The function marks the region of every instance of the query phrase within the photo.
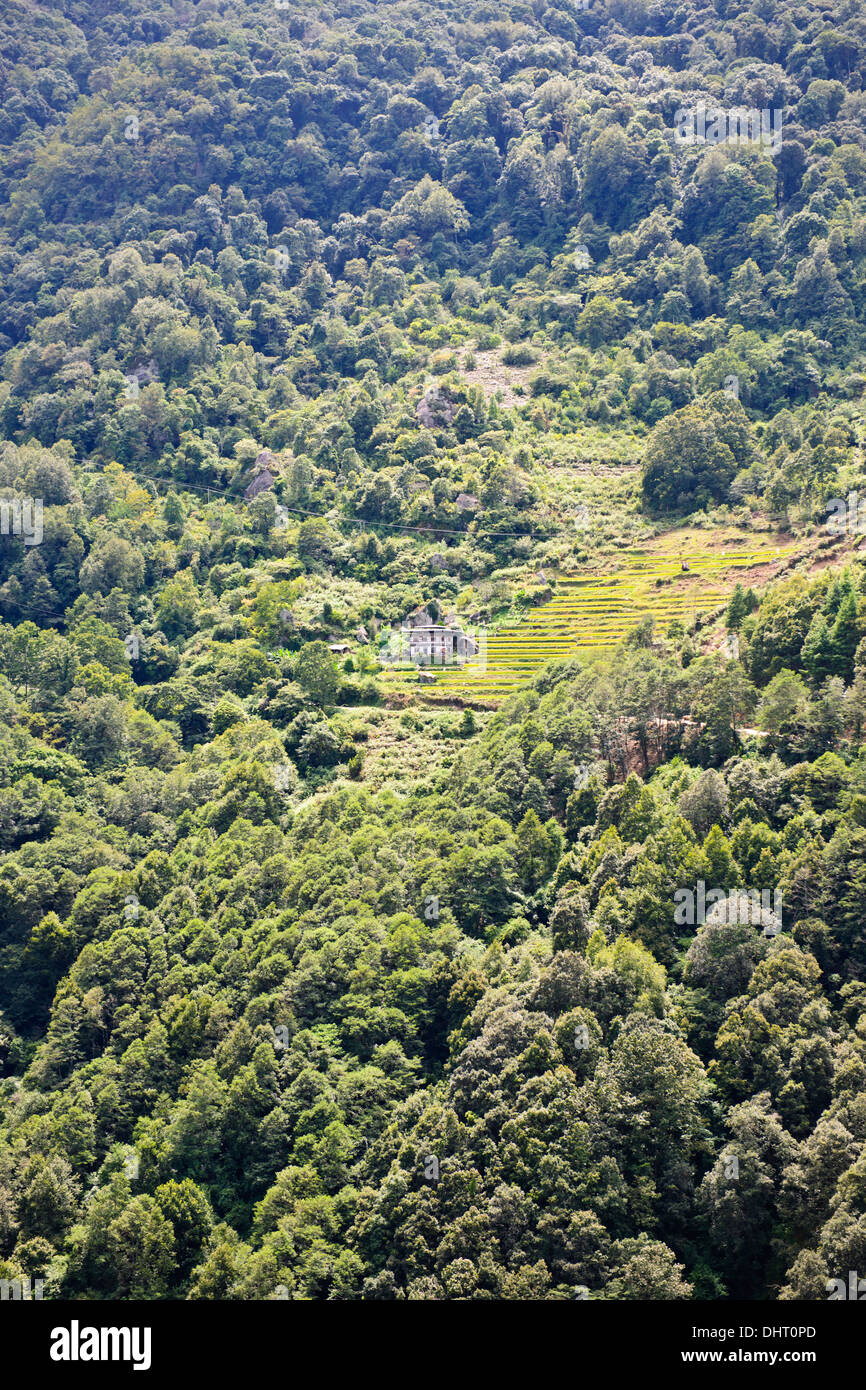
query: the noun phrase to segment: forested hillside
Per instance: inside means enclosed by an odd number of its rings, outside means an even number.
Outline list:
[[[46,1300],[819,1300],[866,1265],[866,578],[862,406],[866,375],[866,3],[712,0],[200,0],[5,0],[0,20],[0,1280],[41,1280]],[[394,632],[425,609],[430,626],[457,625],[495,657],[470,680],[393,661]],[[625,570],[649,556],[638,605]],[[616,623],[601,621],[616,580]]]

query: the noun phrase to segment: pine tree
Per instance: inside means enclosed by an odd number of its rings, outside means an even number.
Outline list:
[[[861,635],[857,601],[854,593],[849,591],[842,601],[832,632],[831,638],[834,658],[833,673],[841,676],[848,681],[853,680],[854,657]]]
[[[739,872],[728,840],[720,826],[714,825],[709,832],[702,847],[705,860],[705,881],[710,887],[728,889],[739,885]]]
[[[813,620],[801,651],[801,658],[804,668],[816,683],[820,683],[834,671],[836,655],[830,630],[826,619],[823,614],[817,614]]]
[[[726,625],[729,631],[738,631],[749,611],[748,600],[741,584],[737,583],[730,599],[726,614]]]

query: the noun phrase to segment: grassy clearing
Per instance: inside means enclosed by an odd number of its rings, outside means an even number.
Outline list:
[[[406,792],[423,781],[426,774],[447,768],[465,745],[465,740],[459,732],[461,713],[459,709],[425,709],[415,706],[410,709],[388,709],[375,711],[367,723],[368,738],[364,746],[363,783],[368,789],[376,791],[389,787],[396,791]],[[489,714],[479,710],[474,716],[477,729],[482,730]]]

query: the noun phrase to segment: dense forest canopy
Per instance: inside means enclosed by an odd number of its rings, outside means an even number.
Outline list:
[[[866,1262],[866,563],[858,550],[866,339],[866,4],[674,0],[332,0],[127,0],[5,0],[0,22],[0,1280],[40,1280],[51,1299],[534,1300],[819,1299]],[[734,539],[768,547],[677,616],[663,608],[674,579],[658,571],[658,613],[634,622],[617,646],[583,642],[486,699],[460,696],[387,663],[388,640],[413,612],[503,637],[588,574],[615,581],[622,556],[721,553]]]

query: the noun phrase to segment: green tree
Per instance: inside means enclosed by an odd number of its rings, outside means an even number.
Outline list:
[[[326,706],[334,703],[338,686],[338,677],[332,656],[325,643],[320,641],[307,642],[302,646],[294,663],[294,676],[300,686],[307,692],[317,705]]]

